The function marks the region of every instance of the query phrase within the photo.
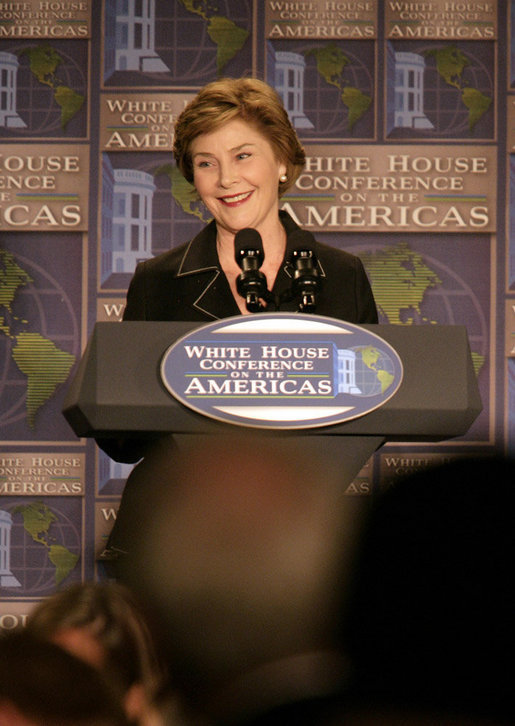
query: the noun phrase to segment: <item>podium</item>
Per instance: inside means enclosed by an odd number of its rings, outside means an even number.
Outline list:
[[[166,350],[177,340],[201,325],[193,322],[168,322],[130,321],[120,323],[97,323],[65,399],[63,414],[78,437],[140,439],[172,434],[179,437],[234,434],[235,429],[247,428],[247,434],[302,439],[302,446],[313,446],[313,453],[323,459],[332,452],[345,463],[345,480],[352,481],[369,457],[386,442],[436,442],[464,435],[483,408],[473,367],[466,329],[462,326],[417,326],[365,325],[360,327],[379,336],[396,350],[403,364],[403,380],[396,393],[381,406],[360,417],[339,423],[289,431],[264,431],[258,427],[241,427],[207,417],[182,404],[167,391],[160,377],[160,362]]]

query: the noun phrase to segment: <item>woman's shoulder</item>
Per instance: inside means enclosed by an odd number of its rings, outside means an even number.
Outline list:
[[[319,260],[324,260],[333,264],[352,266],[360,265],[360,261],[357,256],[345,250],[338,246],[321,242],[317,237],[316,233],[314,234],[299,225],[293,219],[290,214],[282,209],[279,214],[282,222],[287,232],[288,236],[300,230],[304,232],[308,232],[314,245],[314,251]]]
[[[179,269],[181,262],[185,255],[191,242],[186,242],[166,251],[149,258],[139,263],[138,268],[147,272],[153,272],[157,271]]]
[[[362,262],[358,256],[346,250],[336,246],[321,242],[317,240],[316,251],[318,259],[321,263],[325,262],[327,264],[339,266],[356,268],[362,266]]]
[[[210,224],[197,234],[193,239],[182,243],[152,257],[145,260],[138,265],[139,272],[151,273],[160,272],[175,272],[179,273],[192,266],[194,267],[198,260],[202,260],[206,258],[210,246],[212,246],[213,236]]]

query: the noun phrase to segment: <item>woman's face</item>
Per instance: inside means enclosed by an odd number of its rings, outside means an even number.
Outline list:
[[[278,189],[279,177],[286,172],[286,165],[277,160],[269,141],[254,126],[240,119],[234,119],[213,132],[202,134],[193,141],[191,149],[194,175],[194,184],[200,197],[216,221],[219,231],[226,231],[233,234],[244,228],[266,229],[267,225],[276,225],[278,210]]]

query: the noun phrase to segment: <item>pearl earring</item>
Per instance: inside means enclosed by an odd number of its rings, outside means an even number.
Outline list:
[[[287,177],[288,178],[286,174],[283,174],[279,177],[279,181],[283,183],[287,181]]]

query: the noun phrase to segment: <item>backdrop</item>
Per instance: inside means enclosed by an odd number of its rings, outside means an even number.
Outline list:
[[[110,461],[91,441],[77,439],[61,413],[64,396],[96,320],[119,322],[128,284],[137,262],[189,240],[207,222],[207,210],[190,198],[188,186],[177,172],[170,153],[175,117],[202,85],[220,76],[252,75],[265,79],[280,92],[308,155],[305,171],[281,204],[321,241],[357,253],[365,262],[383,322],[401,325],[466,325],[484,408],[465,437],[444,442],[387,445],[372,457],[346,492],[349,496],[366,497],[393,475],[451,457],[515,450],[515,236],[514,197],[515,193],[514,12],[509,3],[436,0],[429,2],[233,0],[31,0],[0,4],[0,627],[12,629],[38,600],[75,581],[103,577],[95,558],[105,544],[130,467]]]

